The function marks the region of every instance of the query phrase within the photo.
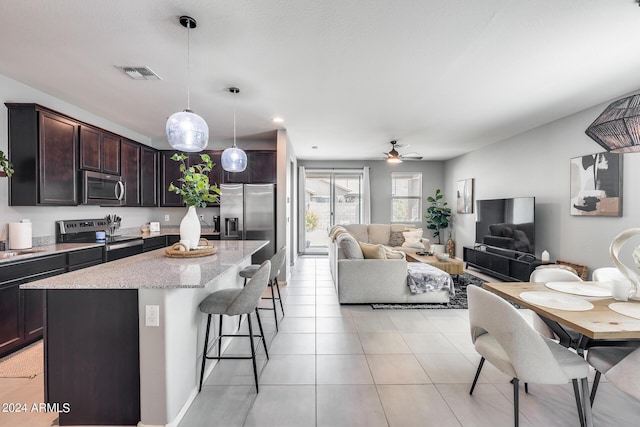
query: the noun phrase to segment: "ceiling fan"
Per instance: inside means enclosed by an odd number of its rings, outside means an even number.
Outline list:
[[[387,158],[387,162],[393,164],[401,163],[404,160],[420,160],[424,157],[415,152],[412,152],[404,154],[400,154],[395,148],[407,148],[407,145],[398,144],[396,140],[390,141],[392,148],[390,152],[384,154]]]

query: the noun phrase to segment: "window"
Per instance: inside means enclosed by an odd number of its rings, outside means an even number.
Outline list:
[[[391,223],[418,222],[422,221],[422,173],[400,172],[392,172],[392,198]]]

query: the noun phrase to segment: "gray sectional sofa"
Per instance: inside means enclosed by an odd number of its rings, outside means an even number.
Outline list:
[[[445,290],[412,295],[407,284],[407,259],[366,259],[353,255],[349,249],[353,245],[353,241],[385,245],[393,252],[393,256],[397,256],[398,251],[405,250],[398,243],[396,239],[400,233],[411,226],[396,224],[372,224],[368,225],[358,224],[342,225],[348,233],[335,233],[335,227],[330,232],[331,241],[329,249],[330,268],[341,304],[372,303],[445,303],[449,301],[449,292]]]

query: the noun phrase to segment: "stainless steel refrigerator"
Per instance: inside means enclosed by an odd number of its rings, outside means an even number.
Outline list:
[[[275,199],[275,184],[220,184],[220,224],[221,240],[268,240],[269,244],[252,256],[252,264],[259,264],[275,255],[276,223],[275,212],[276,208]]]

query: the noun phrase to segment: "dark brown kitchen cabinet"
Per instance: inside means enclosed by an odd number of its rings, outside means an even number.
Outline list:
[[[122,140],[121,143],[121,176],[125,183],[125,206],[141,206],[140,187],[140,146],[135,142]]]
[[[82,125],[80,127],[79,149],[80,161],[80,169],[89,170],[116,175],[120,175],[120,137],[90,126]]]
[[[160,189],[161,199],[161,206],[166,207],[179,207],[184,206],[181,196],[167,190],[170,183],[174,182],[174,185],[180,185],[178,180],[181,176],[180,169],[179,171],[180,162],[171,160],[171,156],[176,152],[172,151],[163,151],[160,153],[161,169]]]
[[[64,273],[67,267],[67,254],[55,254],[38,258],[0,264],[0,357],[10,353],[40,338],[43,331],[44,290],[34,289],[20,289],[19,285],[59,274]]]
[[[16,171],[9,181],[9,206],[60,205],[78,205],[77,186],[78,177],[77,170],[78,122],[36,104],[25,104],[5,103],[8,109],[9,155]]]
[[[277,151],[247,150],[247,168],[241,172],[232,172],[224,171],[223,180],[224,183],[248,183],[252,184],[271,183],[276,183],[277,175]]]
[[[140,169],[141,202],[141,206],[150,207],[158,206],[158,152],[155,150],[141,146]]]
[[[248,164],[247,168],[249,171],[249,183],[255,184],[268,183],[276,183],[277,179],[277,152],[273,151],[255,151],[251,152],[248,152]]]

